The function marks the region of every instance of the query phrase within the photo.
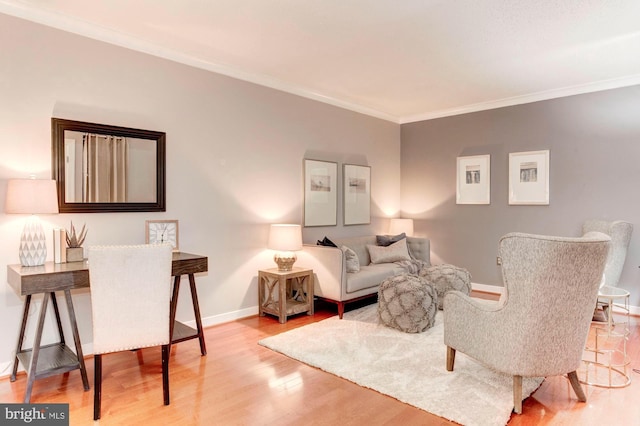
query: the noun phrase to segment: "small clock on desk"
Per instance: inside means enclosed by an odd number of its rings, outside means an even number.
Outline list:
[[[174,251],[178,251],[178,220],[146,220],[146,244],[157,244],[170,243],[172,246]]]

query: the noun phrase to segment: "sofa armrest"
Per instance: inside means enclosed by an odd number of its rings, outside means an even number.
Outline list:
[[[314,288],[314,294],[317,296],[337,301],[341,300],[342,283],[346,283],[346,267],[344,259],[344,254],[341,249],[333,247],[310,245],[304,245],[302,251],[298,252],[298,256],[297,266],[309,267],[313,269],[315,277]]]

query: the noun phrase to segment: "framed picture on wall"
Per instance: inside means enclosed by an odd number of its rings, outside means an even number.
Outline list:
[[[549,150],[543,150],[541,151],[536,151],[509,153],[509,205],[549,205]]]
[[[490,155],[478,155],[476,156],[466,156],[457,158],[457,179],[456,204],[490,204]]]
[[[337,163],[310,159],[303,159],[304,187],[304,220],[303,222],[305,227],[321,226],[337,226]]]
[[[343,197],[344,225],[370,224],[370,214],[371,194],[370,190],[371,176],[371,168],[366,166],[343,164]]]

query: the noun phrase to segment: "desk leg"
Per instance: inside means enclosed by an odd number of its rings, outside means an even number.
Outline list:
[[[24,304],[22,322],[17,345],[15,355],[14,363],[12,373],[9,380],[13,383],[16,379],[17,370],[19,365],[18,353],[22,351],[22,347],[26,330],[26,328],[31,299],[32,295],[27,295]]]
[[[201,355],[207,355],[206,347],[200,313],[195,280],[194,274],[189,274],[188,277],[189,277],[190,287],[195,318],[200,346],[201,348]]]
[[[172,295],[170,305],[170,344],[173,340],[174,328],[175,323],[175,319],[177,307],[177,303],[181,278],[181,276],[175,276],[174,281]]]
[[[44,293],[35,336],[32,350],[31,359],[27,373],[28,374],[27,383],[24,400],[24,403],[29,403],[37,370],[37,365],[42,335],[48,302],[50,297],[50,293]]]
[[[85,392],[90,389],[86,370],[84,360],[75,314],[70,290],[64,290],[69,317],[71,325],[74,342],[82,379]],[[58,314],[58,323],[61,328]],[[61,336],[61,340],[63,341]],[[61,335],[62,337],[62,330]]]
[[[50,292],[52,305],[54,310],[55,318],[61,344],[63,345],[66,344],[63,331],[62,328],[60,316],[59,309],[55,292]]]

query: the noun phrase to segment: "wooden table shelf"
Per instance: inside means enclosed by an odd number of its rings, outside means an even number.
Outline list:
[[[76,355],[67,345],[59,343],[55,343],[40,347],[38,359],[35,374],[35,379],[45,378],[54,375],[72,371],[79,368],[79,362]],[[18,353],[17,357],[23,365],[29,365],[31,360],[33,349],[25,349]]]

